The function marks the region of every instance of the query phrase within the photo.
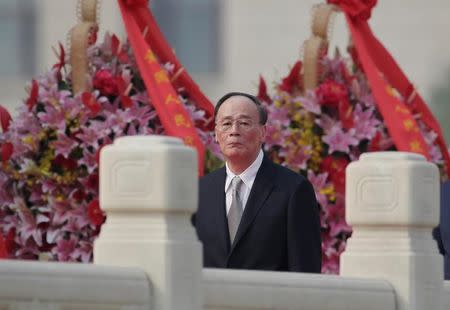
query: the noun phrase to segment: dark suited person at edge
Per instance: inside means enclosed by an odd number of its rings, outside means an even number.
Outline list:
[[[249,269],[321,273],[321,245],[319,211],[314,191],[310,182],[302,176],[284,167],[275,164],[263,154],[262,147],[265,138],[267,114],[257,98],[248,94],[234,92],[225,95],[218,102],[215,108],[215,130],[216,138],[226,162],[225,166],[203,177],[200,181],[198,210],[192,219],[199,238],[203,245],[203,262],[205,267],[216,268]]]

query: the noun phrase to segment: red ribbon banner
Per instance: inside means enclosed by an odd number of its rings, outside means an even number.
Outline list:
[[[142,1],[137,1],[137,5],[127,5],[127,0],[119,0],[120,7],[127,34],[135,56],[141,74],[148,91],[149,96],[168,135],[175,136],[181,138],[185,144],[195,147],[198,154],[198,165],[199,175],[203,175],[203,165],[205,153],[205,148],[196,131],[195,125],[180,100],[170,81],[167,73],[161,66],[151,46],[145,41],[144,36],[134,17],[133,12],[147,7],[141,5]]]
[[[214,130],[214,124],[213,120],[214,110],[214,106],[206,96],[202,92],[198,86],[193,80],[175,55],[172,48],[165,39],[163,34],[157,24],[155,19],[147,6],[140,6],[132,10],[131,13],[139,27],[144,32],[146,42],[150,45],[155,53],[163,63],[169,62],[174,65],[175,79],[172,80],[172,83],[177,86],[182,86],[194,101],[199,109],[205,111],[207,122],[201,126],[205,129]]]
[[[376,103],[396,146],[399,151],[415,152],[421,154],[430,159],[429,151],[413,115],[419,114],[426,125],[438,135],[437,142],[446,165],[447,173],[450,177],[450,158],[440,126],[423,100],[415,90],[411,83],[391,55],[373,33],[367,21],[370,17],[372,8],[376,5],[376,0],[328,0],[329,3],[338,5],[345,14],[353,42],[364,71],[369,81]]]

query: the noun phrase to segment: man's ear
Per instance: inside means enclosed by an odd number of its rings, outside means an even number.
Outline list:
[[[263,125],[262,128],[262,141],[265,142],[267,130],[267,125]]]

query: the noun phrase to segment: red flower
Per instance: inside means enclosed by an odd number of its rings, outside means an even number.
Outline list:
[[[285,91],[290,93],[291,92],[295,89],[299,89],[301,86],[301,77],[300,72],[302,67],[302,63],[301,61],[297,61],[287,77],[283,78],[282,81],[281,85],[279,86],[280,90]]]
[[[117,57],[120,63],[124,63],[125,64],[129,62],[130,60],[128,56],[127,51],[120,43],[120,41],[117,37],[117,36],[113,34],[111,37],[111,51],[112,55]]]
[[[98,188],[99,182],[99,178],[98,174],[94,173],[94,174],[89,175],[87,182],[87,184],[86,184],[88,188],[96,190]]]
[[[117,55],[119,51],[120,45],[120,41],[116,35],[114,33],[111,37],[111,51],[112,55],[117,56]]]
[[[260,75],[258,90],[257,98],[261,100],[262,101],[269,103],[272,101],[267,93],[267,88],[266,83],[263,77]]]
[[[85,92],[81,94],[82,103],[95,115],[100,112],[101,108],[101,106],[97,101],[95,97],[90,93],[89,92]]]
[[[130,58],[129,58],[127,53],[126,50],[122,49],[117,56],[118,59],[120,63],[121,63],[125,64],[130,62]]]
[[[328,0],[328,3],[338,5],[343,12],[347,14],[351,17],[358,20],[366,20],[370,18],[372,8],[377,5],[377,0]]]
[[[4,241],[5,241],[5,245],[6,253],[9,255],[13,255],[17,249],[18,247],[17,243],[15,241],[16,232],[16,228],[14,227],[12,227],[8,232]]]
[[[331,80],[327,80],[318,86],[316,90],[316,95],[318,99],[319,104],[329,106],[338,106],[340,101],[347,100],[348,102],[348,95],[345,86],[341,84]]]
[[[1,160],[4,162],[8,161],[12,155],[14,150],[13,144],[9,142],[7,142],[2,145],[1,146]]]
[[[59,155],[55,157],[52,161],[52,164],[55,166],[61,167],[63,166],[63,162],[65,158],[64,157],[63,155],[59,154]]]
[[[7,251],[5,242],[2,235],[0,233],[0,258],[6,258],[8,257],[8,253]]]
[[[109,70],[105,69],[101,69],[95,73],[93,80],[93,84],[94,88],[99,90],[102,95],[109,96],[117,96],[119,93],[119,78],[112,75],[112,74]]]
[[[109,144],[104,144],[100,146],[95,153],[95,159],[97,164],[100,165],[100,153],[103,147]]]
[[[59,46],[60,52],[58,56],[59,60],[59,62],[53,65],[54,70],[56,68],[57,70],[56,74],[59,81],[62,79],[61,73],[61,69],[65,66],[65,51],[63,46],[59,41]]]
[[[369,143],[368,148],[368,152],[374,152],[379,151],[381,150],[380,143],[382,137],[380,132],[377,132],[373,138]]]
[[[336,157],[329,155],[323,159],[322,164],[321,162],[320,170],[328,173],[329,178],[334,185],[337,192],[344,193],[345,189],[345,170],[349,162],[346,158],[342,157]]]
[[[395,146],[394,145],[392,139],[389,137],[383,136],[381,132],[377,132],[375,136],[370,141],[368,145],[367,151],[370,152],[382,151],[390,149]]]
[[[100,208],[99,203],[100,202],[96,199],[90,202],[87,207],[88,217],[92,224],[96,225],[97,226],[101,225],[104,221],[105,217],[102,210]]]
[[[12,118],[8,111],[4,107],[0,106],[0,122],[3,132],[7,132],[9,128],[10,123]]]
[[[43,244],[39,247],[39,251],[42,252],[50,252],[52,249],[54,245],[54,243],[51,243],[47,242],[46,233],[45,234],[42,241]],[[47,224],[47,228],[46,226],[45,228],[40,226],[38,227],[41,228],[46,231],[48,230],[49,223],[45,223]]]
[[[53,159],[52,164],[53,165],[57,167],[61,167],[67,170],[73,170],[77,168],[77,162],[74,160],[73,159],[64,157],[62,154],[59,154]]]
[[[133,103],[130,97],[125,95],[122,95],[120,96],[121,100],[122,108],[125,109],[130,107],[134,104]]]
[[[33,79],[32,82],[32,86],[30,91],[30,95],[26,102],[26,103],[28,107],[29,111],[31,111],[33,107],[37,102],[38,95],[39,91],[39,87],[37,81]]]
[[[345,99],[340,101],[338,106],[339,116],[340,119],[344,128],[347,129],[353,128],[354,126],[353,113],[352,114],[353,110],[352,107],[349,102]]]
[[[74,199],[79,202],[80,202],[84,199],[85,199],[87,195],[86,194],[82,189],[77,189],[74,193],[73,191],[72,198]]]

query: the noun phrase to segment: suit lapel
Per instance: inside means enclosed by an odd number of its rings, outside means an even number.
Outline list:
[[[226,172],[225,167],[221,168],[217,178],[215,179],[216,185],[209,187],[216,192],[212,193],[211,197],[214,197],[213,200],[220,203],[216,203],[212,204],[212,212],[214,212],[213,216],[214,220],[210,222],[217,225],[216,230],[218,234],[218,242],[224,250],[224,253],[228,253],[230,249],[230,243],[228,225],[227,217],[226,213],[225,192],[224,190],[225,188]]]
[[[230,255],[238,242],[240,241],[247,231],[254,220],[257,214],[271,192],[274,186],[273,179],[275,171],[273,168],[273,164],[264,156],[264,159],[260,168],[257,174],[253,185],[247,202],[244,211],[234,242],[231,248]]]

